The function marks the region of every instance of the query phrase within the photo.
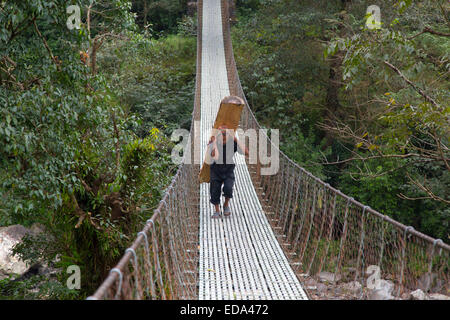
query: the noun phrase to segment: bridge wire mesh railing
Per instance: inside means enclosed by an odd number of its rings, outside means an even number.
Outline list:
[[[197,59],[196,87],[188,147],[183,156],[183,160],[170,184],[166,190],[156,210],[119,261],[93,295],[88,300],[109,299],[198,299],[198,284],[199,186],[198,179],[199,165],[194,144],[199,138],[198,127],[194,124],[200,120],[201,53],[202,0],[200,0],[198,12]]]
[[[259,156],[256,164],[248,163],[254,185],[269,220],[284,250],[300,280],[302,274],[316,277],[322,272],[329,272],[332,286],[343,282],[358,281],[361,285],[359,299],[368,298],[368,288],[377,288],[377,279],[391,280],[394,284],[393,296],[399,297],[407,290],[413,290],[420,288],[427,292],[449,294],[450,246],[439,239],[434,239],[396,221],[349,197],[313,175],[295,163],[273,144],[265,132],[263,132],[270,158],[270,152],[279,152],[279,171],[274,175],[261,175],[262,166]],[[228,0],[222,0],[223,28],[228,77],[231,94],[239,96],[244,99],[246,105],[242,114],[240,126],[243,130],[253,129],[258,132],[261,128],[246,99],[238,74],[233,52],[228,14]]]
[[[108,276],[90,299],[194,299],[197,295],[197,257],[198,229],[196,202],[198,202],[186,188],[177,188],[177,186],[186,186],[191,184],[195,179],[193,171],[185,164],[178,170],[162,200],[152,217],[138,234],[132,245],[126,250],[124,255],[119,262],[110,272]]]

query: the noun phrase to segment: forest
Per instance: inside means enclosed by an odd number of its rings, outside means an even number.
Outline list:
[[[177,168],[169,156],[176,143],[169,138],[176,128],[190,129],[195,92],[197,16],[195,3],[184,0],[78,0],[81,20],[79,27],[71,23],[67,0],[0,0],[0,227],[15,225],[37,226],[46,232],[26,235],[14,252],[30,265],[38,263],[54,266],[53,281],[41,281],[46,275],[37,275],[16,281],[10,276],[0,277],[0,299],[84,299],[96,289],[156,207]],[[339,190],[378,211],[435,238],[450,244],[450,15],[450,4],[444,0],[235,0],[231,32],[236,63],[247,99],[259,122],[266,127],[280,129],[280,149],[298,164]],[[84,285],[80,290],[66,288],[67,266],[80,265]],[[371,4],[380,8],[380,24],[366,11]]]

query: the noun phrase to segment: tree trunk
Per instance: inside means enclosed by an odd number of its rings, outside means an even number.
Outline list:
[[[96,55],[98,47],[97,40],[98,39],[94,38],[92,49],[90,56],[91,71],[92,75],[95,75],[96,73]]]
[[[341,87],[341,72],[343,57],[337,53],[330,62],[329,76],[327,86],[327,92],[325,101],[326,105],[325,121],[331,121],[341,107],[339,100],[339,90]],[[326,132],[325,135],[326,142],[322,148],[322,151],[331,146],[334,140],[334,136],[331,132]],[[343,11],[347,11],[347,7],[351,2],[351,0],[341,0],[341,7]],[[345,33],[345,29],[338,25],[338,29],[340,34]],[[344,15],[343,19],[346,20],[346,16]]]
[[[228,4],[229,14],[230,21],[232,24],[236,22],[236,7],[235,0],[228,0]]]
[[[147,0],[144,0],[144,11],[143,26],[145,27],[147,24],[148,11]]]
[[[326,105],[325,121],[333,121],[333,117],[334,117],[341,107],[339,100],[339,90],[341,86],[341,74],[340,70],[342,65],[342,57],[336,55],[330,63],[329,76],[327,86],[327,92],[325,101]],[[325,132],[325,137],[326,141],[322,149],[323,150],[332,145],[334,138],[333,134],[329,132]]]

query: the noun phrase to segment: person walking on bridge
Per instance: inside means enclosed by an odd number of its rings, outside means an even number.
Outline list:
[[[208,144],[208,152],[211,152],[211,155],[213,162],[210,167],[210,201],[214,206],[215,211],[211,218],[221,218],[221,213],[219,207],[220,203],[221,187],[222,189],[225,200],[223,207],[223,215],[228,217],[231,213],[229,202],[233,195],[233,188],[235,180],[234,170],[235,168],[235,164],[233,160],[234,153],[238,152],[248,157],[249,153],[248,149],[242,145],[235,135],[234,130],[230,129],[224,124],[217,129],[213,129],[213,133]]]

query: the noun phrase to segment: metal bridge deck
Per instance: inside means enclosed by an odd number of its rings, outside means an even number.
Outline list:
[[[235,159],[236,166],[235,173],[236,179],[234,187],[233,198],[230,202],[232,214],[229,218],[211,219],[213,207],[209,202],[209,184],[200,184],[200,228],[199,281],[199,299],[308,299],[280,246],[267,220],[254,188],[243,156],[236,152]],[[205,149],[221,99],[230,94],[228,83],[222,31],[220,0],[203,0],[202,38],[201,109],[201,122],[200,127],[202,152],[200,159],[204,159]]]

